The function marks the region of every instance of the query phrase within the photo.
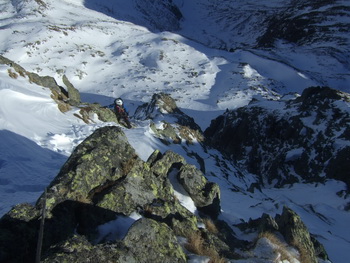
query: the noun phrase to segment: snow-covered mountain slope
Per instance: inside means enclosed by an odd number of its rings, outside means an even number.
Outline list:
[[[244,49],[264,50],[263,56],[267,56],[270,60],[277,60],[298,70],[305,75],[317,81],[322,85],[330,86],[334,88],[349,92],[350,80],[349,50],[350,40],[349,36],[350,20],[350,1],[339,0],[335,1],[306,1],[302,0],[254,1],[249,0],[241,1],[220,1],[205,0],[189,1],[177,0],[176,2],[184,17],[180,33],[186,36],[201,42],[208,46],[229,50]]]
[[[349,68],[335,60],[326,53],[320,55],[308,46],[300,46],[279,41],[275,42],[276,48],[253,49],[257,36],[262,36],[265,31],[259,29],[264,20],[263,14],[273,15],[275,11],[284,9],[284,1],[274,1],[274,6],[268,1],[259,1],[259,8],[251,1],[219,1],[173,1],[182,15],[181,20],[177,10],[154,1],[123,1],[43,0],[12,1],[0,0],[0,53],[31,72],[54,77],[59,84],[64,86],[62,79],[64,73],[81,93],[83,102],[97,102],[103,105],[110,104],[115,97],[123,97],[132,115],[136,107],[150,100],[154,93],[164,92],[170,94],[182,111],[193,117],[203,130],[209,126],[211,120],[225,111],[247,105],[252,98],[279,99],[283,93],[294,92],[300,93],[308,87],[327,83],[333,88],[349,87]],[[74,116],[78,109],[64,113],[60,112],[46,89],[29,82],[27,78],[10,74],[13,69],[6,65],[0,65],[0,121],[1,137],[0,178],[1,214],[6,213],[12,205],[22,202],[34,202],[58,171],[74,147],[98,127],[111,124],[98,121],[88,125]],[[296,184],[288,188],[274,189],[263,189],[254,193],[247,191],[252,184],[258,181],[256,176],[238,168],[225,160],[218,151],[204,151],[200,144],[186,145],[164,145],[157,139],[146,121],[137,121],[137,128],[125,132],[140,157],[145,161],[155,148],[164,152],[170,148],[186,157],[189,163],[199,166],[198,157],[204,160],[208,179],[220,185],[222,196],[222,218],[231,223],[258,217],[263,213],[279,214],[283,205],[288,205],[300,215],[312,233],[319,236],[333,262],[342,263],[349,255],[350,234],[347,225],[349,218],[348,206],[349,198],[345,194],[346,185],[337,181],[328,181],[324,184]],[[150,19],[159,8],[164,8],[173,15],[161,23],[165,28],[161,28],[152,22],[159,19]],[[241,16],[234,12],[235,20],[222,20],[233,9],[242,10]],[[343,56],[347,62],[349,44],[345,43]],[[229,34],[240,24],[243,33]],[[228,52],[227,42],[234,43],[232,52]],[[146,13],[152,2],[156,4],[152,12]],[[164,29],[178,31],[172,33],[160,31]],[[343,78],[335,78],[336,74],[343,74]],[[215,8],[221,8],[222,12],[215,12]],[[225,10],[231,4],[237,4]],[[226,21],[237,21],[233,24]]]

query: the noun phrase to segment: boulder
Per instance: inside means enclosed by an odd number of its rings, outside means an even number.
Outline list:
[[[187,115],[178,108],[174,99],[170,97],[170,95],[163,93],[154,94],[150,102],[138,107],[133,118],[141,120],[151,120],[150,126],[156,135],[166,144],[175,143],[179,144],[183,141],[190,144],[197,142],[202,142],[204,138],[201,128],[196,124],[193,118]]]
[[[119,242],[112,244],[102,244],[94,245],[89,242],[85,236],[79,235],[73,235],[73,236],[59,243],[52,246],[46,253],[44,259],[40,262],[44,263],[61,262],[73,262],[77,263],[94,262],[114,262],[127,263],[127,262],[134,263],[138,262],[133,257],[128,254],[123,253],[123,245]]]
[[[91,200],[95,194],[102,191],[113,184],[119,179],[126,176],[128,172],[132,169],[133,164],[139,160],[134,150],[128,142],[126,136],[120,128],[113,126],[108,126],[97,130],[80,144],[76,148],[65,164],[64,164],[59,173],[51,183],[47,190],[46,205],[48,212],[57,204],[65,200],[72,200],[84,203],[91,203]],[[39,206],[44,201],[41,197],[38,202]]]
[[[192,198],[196,206],[199,210],[212,217],[215,218],[220,214],[220,190],[218,185],[214,183],[208,181],[200,171],[193,165],[186,164],[181,167],[177,176],[178,179],[186,191]]]
[[[287,207],[284,207],[281,215],[276,217],[276,220],[279,226],[279,230],[287,242],[297,248],[300,254],[301,262],[318,263],[313,243],[312,243],[310,234],[307,228],[298,215],[294,211]]]
[[[177,240],[177,238],[173,231],[166,224],[158,222],[154,220],[145,218],[138,221],[132,225],[123,241],[125,245],[129,250],[129,253],[135,257],[136,262],[143,263],[153,262],[155,263],[172,262],[176,263],[187,262],[185,254]]]

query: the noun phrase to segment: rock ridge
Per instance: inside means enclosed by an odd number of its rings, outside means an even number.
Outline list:
[[[220,219],[220,190],[217,184],[208,181],[202,173],[193,166],[186,163],[183,157],[171,151],[162,153],[156,149],[146,162],[141,160],[130,145],[122,129],[115,126],[106,126],[97,130],[80,144],[76,148],[56,177],[47,188],[47,194],[43,194],[35,205],[27,204],[19,204],[0,219],[0,262],[34,262],[42,208],[46,205],[46,213],[41,262],[168,262],[188,262],[192,255],[199,254],[212,260],[230,260],[248,257],[238,251],[255,245],[237,238],[231,227],[224,221]],[[275,220],[286,238],[295,232],[297,236],[292,236],[289,240],[298,240],[298,232],[290,230],[287,223],[291,216],[301,219],[295,214],[291,212]],[[187,198],[191,198],[197,209],[196,211],[189,210],[178,198],[179,186],[174,187],[174,179],[178,182]],[[200,250],[194,250],[188,243],[195,239],[200,241]],[[208,226],[205,222],[212,222],[216,230]],[[302,249],[313,251],[314,247],[311,245]],[[261,218],[258,225],[267,225]],[[298,229],[302,223],[291,227]],[[248,224],[243,227],[254,229]],[[309,233],[305,228],[301,233]]]

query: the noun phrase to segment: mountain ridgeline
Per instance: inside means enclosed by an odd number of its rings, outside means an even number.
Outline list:
[[[188,262],[191,256],[198,254],[206,257],[214,262],[224,262],[228,260],[248,258],[234,250],[249,250],[251,246],[262,246],[261,242],[268,242],[266,237],[259,238],[260,242],[251,243],[238,238],[228,224],[218,218],[220,211],[220,190],[217,184],[209,182],[195,166],[187,164],[183,157],[170,151],[163,154],[156,150],[145,163],[141,160],[130,145],[122,129],[114,126],[107,126],[97,130],[76,148],[57,176],[48,187],[47,192],[40,197],[35,205],[19,204],[0,219],[0,262],[34,262],[37,240],[42,240],[42,262]],[[317,258],[328,259],[327,254],[320,243],[312,237],[298,215],[285,206],[282,213],[274,218],[265,214],[260,218],[250,222],[237,225],[243,231],[262,233],[280,233],[288,243],[297,248],[306,262],[317,262]],[[190,196],[198,210],[196,214],[186,209],[175,196],[174,189],[179,190],[178,184]],[[38,231],[44,208],[46,213],[45,228],[42,239],[38,239]],[[112,225],[114,230],[103,231],[103,226]]]
[[[281,235],[287,244],[297,249],[302,262],[316,262],[320,259],[328,260],[327,253],[320,242],[308,230],[298,215],[292,210],[285,206],[281,215],[271,216],[265,213],[259,218],[233,226],[220,219],[220,190],[217,184],[207,180],[204,174],[193,165],[189,165],[183,157],[171,151],[162,153],[157,150],[144,162],[139,158],[120,127],[107,126],[97,130],[77,147],[35,205],[19,204],[0,219],[0,262],[34,262],[41,211],[46,210],[45,228],[42,246],[42,262],[188,262],[191,257],[196,254],[209,258],[214,262],[223,262],[240,259],[255,258],[253,252],[246,254],[238,252],[266,246],[272,236]],[[350,95],[324,87],[310,87],[300,96],[273,101],[255,101],[244,107],[227,112],[213,121],[210,127],[203,133],[193,119],[182,112],[171,97],[165,94],[155,94],[151,102],[140,106],[135,116],[142,121],[148,119],[155,135],[164,145],[179,144],[185,148],[197,141],[206,151],[213,147],[223,152],[232,163],[240,162],[240,169],[246,169],[259,176],[258,188],[266,184],[281,186],[298,182],[323,182],[330,178],[342,179],[348,184],[348,147],[339,147],[349,140],[349,131],[346,124],[349,120],[349,113],[343,107],[349,100]],[[189,196],[193,201],[198,213],[187,210],[176,196],[177,190]],[[251,242],[240,239],[231,227],[235,227],[247,232],[256,233],[257,239]],[[103,226],[112,225],[114,230],[103,231]],[[193,248],[193,242],[198,242],[197,248]],[[159,122],[163,123],[164,129],[160,128]]]

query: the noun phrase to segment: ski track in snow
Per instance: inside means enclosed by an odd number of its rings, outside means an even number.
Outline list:
[[[157,33],[151,32],[145,27],[123,20],[117,20],[85,7],[83,0],[47,0],[48,5],[47,16],[42,16],[33,9],[33,1],[0,1],[0,22],[1,32],[0,53],[23,66],[26,70],[55,77],[58,84],[63,86],[62,77],[64,73],[81,93],[83,100],[109,105],[115,97],[124,97],[132,116],[136,108],[144,102],[148,102],[155,92],[169,92],[181,109],[195,119],[203,130],[209,125],[211,120],[228,108],[232,109],[246,105],[253,97],[277,98],[274,93],[260,87],[269,86],[282,93],[300,92],[306,87],[319,84],[305,71],[300,73],[292,67],[269,58],[269,54],[259,54],[246,50],[238,50],[232,53],[210,49],[176,34],[167,32]],[[64,113],[59,111],[48,90],[31,83],[20,75],[17,79],[10,78],[8,73],[9,67],[0,64],[0,215],[5,214],[13,205],[25,202],[34,203],[77,145],[99,127],[115,124],[98,122],[88,125],[72,115],[79,109]],[[221,189],[222,209],[221,217],[231,224],[259,217],[264,213],[274,215],[281,212],[283,205],[288,205],[300,215],[312,233],[318,235],[334,263],[345,263],[344,259],[349,258],[350,232],[347,224],[350,220],[350,213],[343,211],[350,199],[338,197],[335,193],[345,189],[344,183],[331,181],[324,185],[308,185],[298,184],[280,189],[266,189],[252,193],[244,192],[256,178],[248,173],[240,177],[234,167],[230,167],[230,177],[221,176],[223,170],[216,165],[212,155],[220,155],[216,152],[204,152],[199,145],[187,146],[175,145],[170,148],[185,157],[189,163],[199,166],[196,160],[188,157],[187,153],[193,151],[205,159],[207,180],[218,183]],[[143,121],[133,130],[124,130],[130,143],[136,150],[141,159],[146,160],[155,149],[163,151],[170,149],[152,136],[148,121]],[[123,219],[100,228],[101,238],[106,237],[110,228],[122,224],[127,225],[137,219],[137,215],[131,219]],[[306,61],[302,56],[297,56],[298,64],[317,66],[317,58]],[[183,201],[183,205],[194,211],[193,206],[179,188],[177,194]],[[175,1],[189,9],[190,1]],[[124,233],[110,233],[119,236]],[[129,17],[126,12],[121,17]],[[250,238],[242,233],[242,238]]]

